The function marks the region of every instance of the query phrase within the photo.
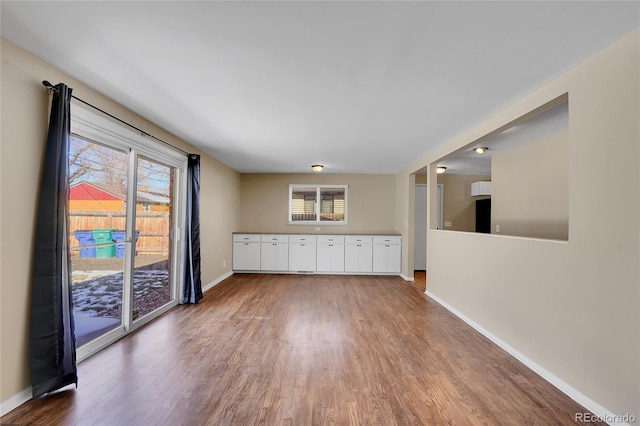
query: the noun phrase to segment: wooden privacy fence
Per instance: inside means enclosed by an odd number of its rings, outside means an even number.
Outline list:
[[[136,246],[137,254],[160,254],[169,256],[171,216],[169,211],[136,211],[136,228],[139,234]],[[126,212],[112,211],[69,211],[70,221],[69,244],[70,248],[79,248],[80,244],[75,235],[75,231],[91,231],[95,229],[111,229],[124,231],[126,222]],[[72,256],[79,256],[79,250],[71,250]]]

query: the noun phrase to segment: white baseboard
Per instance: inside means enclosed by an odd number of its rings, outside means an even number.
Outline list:
[[[0,416],[3,416],[28,401],[32,398],[32,391],[31,387],[29,387],[12,396],[8,399],[0,403]]]
[[[5,401],[0,402],[0,416],[3,416],[21,405],[28,401],[32,398],[32,392],[31,387],[29,387],[12,396]],[[229,272],[220,277],[203,287],[203,292],[208,290],[232,275],[233,275],[233,271],[229,271]]]
[[[414,277],[410,277],[402,273],[400,275],[401,279],[402,277],[405,281],[412,282],[414,281]]]
[[[607,423],[613,425],[629,425],[629,423],[615,420],[620,417],[596,402],[592,400],[532,360],[466,316],[438,297],[428,291],[425,291],[426,295],[449,311],[504,350],[517,359],[555,387]]]
[[[203,293],[207,291],[216,285],[223,281],[235,273],[233,271],[229,271],[203,287],[202,289]]]

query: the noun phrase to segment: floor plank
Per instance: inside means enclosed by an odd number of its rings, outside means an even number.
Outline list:
[[[426,291],[426,271],[421,271],[418,270],[414,271],[414,278],[413,285],[423,292]]]
[[[327,425],[403,425],[408,424],[445,425],[565,425],[574,424],[574,414],[583,408],[401,278],[383,277],[306,275],[260,275],[242,274],[233,276],[211,289],[198,306],[180,306],[79,365],[79,389],[70,388],[29,402],[1,418],[2,424],[109,425]]]

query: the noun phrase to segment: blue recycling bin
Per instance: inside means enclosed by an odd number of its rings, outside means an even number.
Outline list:
[[[115,257],[118,258],[123,258],[125,251],[125,246],[124,242],[125,238],[125,231],[112,231],[111,235],[112,239],[116,242]],[[135,231],[135,241],[137,241],[139,235],[139,231]]]
[[[74,232],[76,238],[79,242],[81,246],[94,245],[95,241],[93,237],[93,232],[90,230],[78,230]],[[96,247],[86,247],[80,249],[80,258],[96,258]]]

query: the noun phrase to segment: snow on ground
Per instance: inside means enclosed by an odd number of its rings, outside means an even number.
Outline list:
[[[74,311],[80,313],[96,316],[100,316],[118,309],[122,300],[123,273],[111,271],[73,271],[73,284],[72,288],[73,294]],[[145,296],[168,285],[168,270],[135,270],[134,275],[134,299],[139,300]]]

